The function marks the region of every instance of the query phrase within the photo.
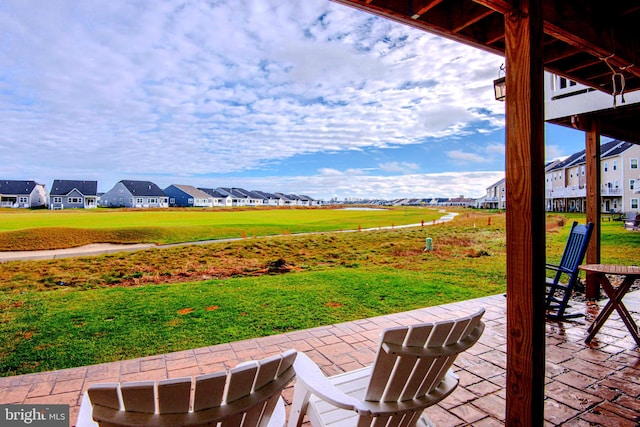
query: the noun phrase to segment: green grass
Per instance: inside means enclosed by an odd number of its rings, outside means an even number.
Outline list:
[[[195,209],[159,210],[129,210],[107,209],[58,211],[35,210],[31,211],[4,209],[0,210],[0,251],[59,249],[80,246],[92,243],[155,243],[160,244],[217,239],[328,231],[344,229],[373,228],[429,222],[442,216],[437,210],[425,208],[402,208],[371,210],[323,209],[233,209],[217,210]]]
[[[504,292],[506,273],[504,214],[484,211],[465,211],[453,222],[434,226],[366,232],[272,237],[97,257],[6,263],[0,265],[0,372],[4,376],[72,367],[176,351],[397,312]],[[637,263],[640,234],[623,230],[619,223],[602,223],[602,262]],[[560,258],[572,219],[585,220],[579,216],[549,215],[547,222],[547,259],[551,262]],[[434,251],[424,252],[425,237],[433,238]]]
[[[300,273],[288,275],[142,287],[131,289],[122,288],[100,289],[83,292],[30,293],[20,311],[20,315],[13,319],[11,330],[3,330],[0,370],[4,375],[85,365],[168,352],[302,329],[373,316],[478,296],[478,289],[471,287],[453,287],[445,281],[428,281],[420,272],[337,268],[330,271]],[[500,291],[498,285],[482,293]]]

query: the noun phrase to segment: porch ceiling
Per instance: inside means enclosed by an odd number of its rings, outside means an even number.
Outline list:
[[[602,0],[542,0],[544,20],[544,69],[591,87],[610,92],[612,88],[612,71],[602,58],[608,58],[608,62],[616,71],[624,74],[627,92],[640,89],[640,33],[636,27],[640,19],[640,4],[633,0],[606,1]],[[504,55],[505,44],[503,15],[511,10],[515,0],[332,0],[369,12],[497,54]]]
[[[603,0],[541,0],[543,4],[544,28],[544,66],[546,70],[607,93],[613,93],[612,71],[624,75],[625,91],[629,92],[640,89],[640,32],[636,27],[640,19],[640,4],[634,0],[607,1]],[[332,0],[338,3],[350,6],[500,55],[504,56],[505,42],[503,14],[510,12],[517,0]],[[593,113],[588,118],[599,118],[602,124],[602,134],[608,136],[640,144],[640,126],[636,118],[640,113],[640,105]],[[554,122],[561,125],[573,126],[569,117]],[[616,76],[616,90],[621,90],[622,79]]]

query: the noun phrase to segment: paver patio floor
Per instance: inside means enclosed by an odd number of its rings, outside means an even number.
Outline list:
[[[454,369],[460,377],[460,385],[454,393],[440,404],[427,410],[429,417],[439,427],[471,425],[476,426],[499,426],[504,424],[506,370],[506,298],[502,295],[488,297],[289,333],[131,360],[28,375],[0,378],[0,403],[53,404],[70,404],[70,424],[74,426],[82,394],[91,383],[173,378],[201,374],[235,366],[238,362],[265,357],[292,348],[307,353],[329,375],[366,366],[373,361],[379,333],[386,327],[450,318],[474,312],[480,307],[485,307],[485,332],[477,344],[458,358]],[[599,306],[573,307],[587,311],[587,317],[571,321],[547,323],[545,425],[582,426],[640,426],[640,351],[615,312],[590,345],[585,345],[586,330]],[[640,292],[627,294],[625,302],[635,319],[639,322]],[[284,393],[285,400],[290,404],[293,388],[289,387]]]

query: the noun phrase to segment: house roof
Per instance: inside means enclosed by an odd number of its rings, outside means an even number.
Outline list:
[[[633,144],[626,142],[615,140],[604,143],[600,147],[601,160],[603,159],[617,155],[629,149]],[[567,158],[551,166],[546,172],[551,172],[586,163],[586,153],[584,149],[571,155]]]
[[[231,197],[230,195],[221,193],[221,192],[216,189],[210,188],[198,188],[198,189],[211,196],[215,198],[221,199],[229,197]]]
[[[493,184],[486,188],[491,188],[499,186],[504,184],[506,179],[504,178],[502,178],[502,179]]]
[[[75,189],[83,195],[86,196],[97,196],[97,181],[77,180],[54,180],[50,191],[50,195],[55,196],[62,196],[66,195],[70,193]]]
[[[273,199],[277,199],[278,197],[271,193],[269,193],[257,190],[252,190],[252,194],[253,193],[260,196],[261,198],[266,200]]]
[[[137,196],[145,196],[166,197],[166,195],[155,183],[148,181],[121,180],[120,183],[122,183],[132,195]]]
[[[204,199],[208,199],[212,197],[213,196],[193,186],[189,185],[183,185],[173,184],[172,186],[195,198]]]
[[[30,195],[37,183],[34,181],[8,180],[0,180],[0,194],[7,195]]]

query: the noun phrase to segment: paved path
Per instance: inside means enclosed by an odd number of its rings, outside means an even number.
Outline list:
[[[241,240],[245,238],[230,238],[228,239],[223,239],[187,242],[163,245],[149,244],[120,244],[98,243],[72,248],[51,250],[29,251],[10,251],[0,252],[0,263],[8,261],[53,259],[83,256],[91,256],[128,251],[135,251],[154,248],[159,249],[163,249],[182,246],[229,242]],[[442,212],[446,214],[438,220],[416,224],[401,225],[363,229],[346,230],[334,231],[337,233],[380,230],[387,229],[407,228],[432,225],[450,221],[456,217],[457,213],[450,213]],[[295,235],[325,234],[330,232],[311,232],[307,233],[290,234]],[[276,236],[261,236],[258,238],[268,238]]]

